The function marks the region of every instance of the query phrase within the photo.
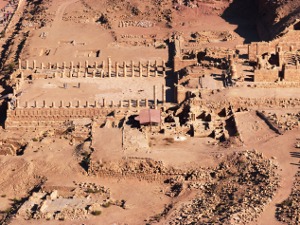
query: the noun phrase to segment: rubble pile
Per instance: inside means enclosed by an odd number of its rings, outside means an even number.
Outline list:
[[[299,215],[300,209],[300,204],[299,206],[300,198],[300,172],[296,172],[298,173],[295,176],[295,180],[294,182],[292,191],[289,197],[280,204],[277,205],[276,216],[278,220],[287,224],[299,224],[300,220],[300,213]]]
[[[278,128],[285,131],[295,129],[299,127],[300,116],[300,112],[298,113],[288,113],[281,115],[280,116],[275,113],[268,113],[267,118],[272,122],[276,124]]]
[[[95,161],[91,160],[89,170],[89,174],[104,176],[111,176],[115,177],[122,176],[126,176],[135,177],[143,179],[151,179],[152,175],[155,180],[155,176],[164,175],[183,175],[184,173],[183,171],[172,168],[168,168],[164,166],[162,161],[156,161],[152,159],[148,158],[131,158],[129,159],[125,159],[119,162],[104,162],[100,163],[99,161]]]
[[[186,169],[179,169],[172,167],[166,167],[162,161],[156,161],[152,159],[148,158],[139,158],[131,157],[133,158],[124,159],[119,162],[101,162],[97,160],[95,162],[92,158],[89,169],[89,174],[107,177],[128,177],[141,179],[151,181],[167,181],[172,178],[176,179],[180,179],[193,181],[206,179],[210,175],[206,170],[201,168],[193,169],[194,168]]]
[[[108,189],[103,186],[98,185],[94,183],[90,183],[82,182],[77,184],[81,191],[82,190],[87,193],[98,193],[102,195],[106,195],[107,197],[108,198],[109,198],[111,193],[109,189]]]
[[[50,220],[70,220],[87,219],[90,215],[94,215],[95,212],[100,213],[111,205],[114,205],[125,209],[125,200],[112,200],[110,190],[94,183],[89,183],[83,182],[79,183],[73,182],[78,187],[74,188],[69,188],[64,187],[59,190],[33,192],[33,194],[29,198],[20,208],[16,214],[27,220],[35,219],[37,220],[41,219]],[[47,190],[47,187],[43,188]]]
[[[200,191],[196,198],[189,203],[180,208],[178,211],[174,211],[175,214],[169,224],[192,224],[196,222],[201,222],[201,224],[244,224],[255,219],[264,210],[264,206],[270,202],[278,186],[279,177],[276,172],[277,166],[270,161],[263,158],[261,153],[247,151],[245,152],[236,153],[223,162],[215,169],[210,171],[211,180],[202,185],[196,185],[192,183],[188,186],[191,188],[196,188]]]
[[[198,32],[195,32],[191,34],[192,40],[193,40],[199,43],[206,43],[222,41],[230,41],[236,39],[236,37],[229,31],[202,31]]]

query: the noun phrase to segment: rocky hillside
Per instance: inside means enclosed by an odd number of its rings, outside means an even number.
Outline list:
[[[264,39],[272,39],[284,31],[284,29],[294,23],[297,18],[300,18],[300,0],[257,0],[258,10],[258,28],[260,36]]]

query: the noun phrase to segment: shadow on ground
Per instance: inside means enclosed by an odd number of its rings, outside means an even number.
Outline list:
[[[256,23],[258,11],[257,5],[255,4],[253,0],[234,0],[221,16],[223,19],[231,24],[234,24],[238,26],[235,32],[243,38],[245,39],[245,44],[253,42],[260,41],[259,35],[258,35]]]

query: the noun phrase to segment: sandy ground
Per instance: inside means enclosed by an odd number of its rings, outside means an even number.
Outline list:
[[[153,86],[156,86],[156,98],[161,101],[162,97],[162,86],[165,82],[164,78],[71,78],[73,79],[65,78],[60,79],[49,79],[46,83],[44,79],[34,80],[32,84],[25,83],[21,88],[22,94],[20,98],[20,105],[24,106],[26,101],[31,102],[30,105],[35,100],[41,103],[44,99],[49,105],[54,101],[58,106],[61,99],[62,101],[68,102],[72,101],[74,105],[78,104],[75,102],[80,99],[84,105],[83,100],[96,101],[100,102],[102,105],[102,99],[104,98],[109,102],[113,100],[116,103],[121,100],[140,99],[139,100],[148,98],[149,100],[153,100]],[[64,83],[67,83],[67,89],[63,88]],[[78,88],[78,83],[80,83],[80,88]]]

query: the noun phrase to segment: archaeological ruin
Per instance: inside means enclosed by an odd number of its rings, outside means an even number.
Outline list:
[[[176,225],[201,224],[283,224],[300,225],[298,211],[300,140],[299,134],[300,118],[300,2],[293,0],[213,0],[209,1],[197,0],[98,1],[94,0],[0,0],[0,71],[0,116],[0,225],[32,225],[143,224],[147,225],[162,224]]]

